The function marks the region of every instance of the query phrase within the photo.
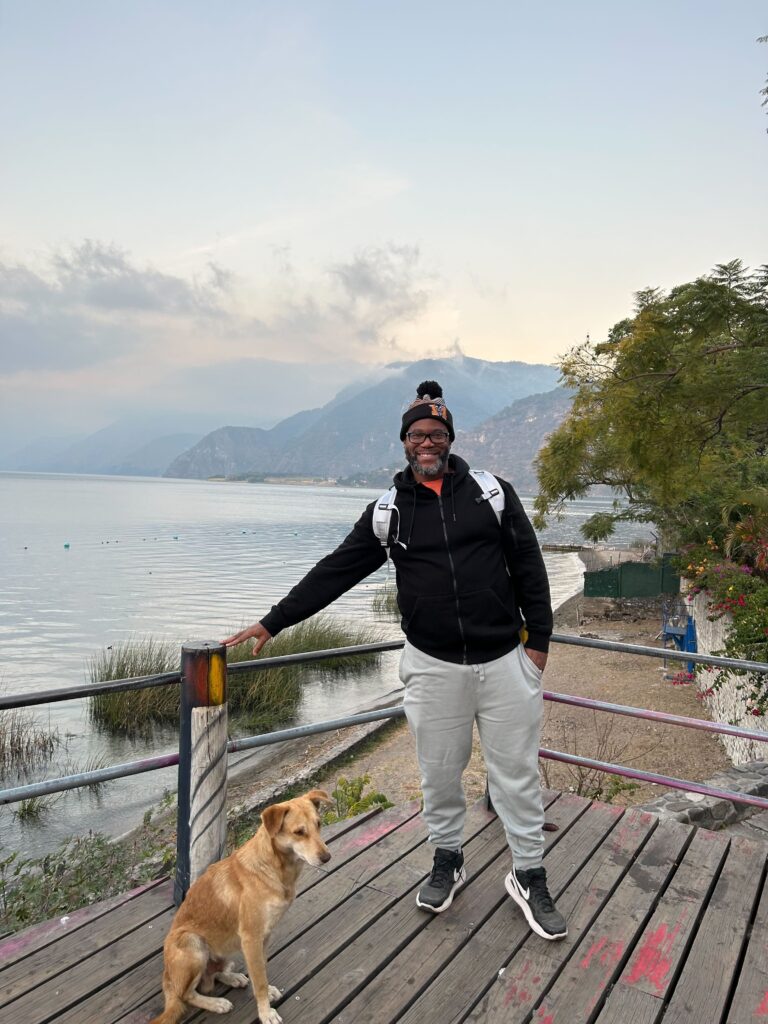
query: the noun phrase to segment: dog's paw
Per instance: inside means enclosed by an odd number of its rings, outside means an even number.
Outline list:
[[[212,998],[207,1007],[211,1012],[222,1014],[230,1012],[233,1008],[233,1003],[227,999],[218,997],[220,998]]]
[[[249,982],[247,975],[240,973],[230,973],[227,978],[227,984],[233,987],[243,988],[248,986]]]
[[[282,1019],[278,1013],[274,1008],[270,1008],[269,1012],[263,1017],[260,1016],[261,1024],[283,1024]]]
[[[282,999],[282,992],[276,987],[272,985],[268,986],[269,997],[271,1001],[276,1001]]]

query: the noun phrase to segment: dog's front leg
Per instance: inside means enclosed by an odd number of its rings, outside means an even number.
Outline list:
[[[278,999],[282,996],[280,990],[273,986],[269,985],[267,981],[265,944],[258,939],[249,936],[242,939],[242,950],[248,970],[261,1024],[282,1024],[282,1019],[276,1010],[270,1004],[271,999]]]

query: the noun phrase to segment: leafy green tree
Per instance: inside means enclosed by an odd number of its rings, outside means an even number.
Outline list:
[[[605,341],[578,345],[561,361],[562,382],[576,392],[570,416],[550,437],[536,459],[540,490],[536,502],[536,525],[559,513],[567,501],[584,495],[595,484],[609,485],[621,499],[610,512],[588,522],[583,533],[592,539],[605,539],[620,520],[654,522],[663,532],[665,543],[698,541],[727,532],[723,509],[737,507],[748,515],[742,496],[768,485],[768,265],[751,272],[738,260],[716,266],[710,275],[669,290],[647,289],[636,294],[635,315],[616,324]]]

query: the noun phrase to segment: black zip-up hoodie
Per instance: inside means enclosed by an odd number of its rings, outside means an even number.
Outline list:
[[[410,467],[395,476],[397,511],[393,512],[390,525],[390,554],[396,569],[398,602],[402,616],[402,627],[410,643],[427,654],[447,662],[474,664],[499,658],[517,646],[524,622],[527,630],[526,646],[546,653],[553,625],[548,579],[535,533],[511,484],[499,479],[506,497],[501,526],[489,501],[481,499],[481,491],[463,459],[451,454],[440,495],[416,481]],[[387,554],[372,530],[373,501],[340,546],[322,560],[260,621],[271,636],[319,611],[383,564]]]

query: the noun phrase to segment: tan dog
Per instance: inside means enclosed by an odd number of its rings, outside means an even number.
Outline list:
[[[269,1001],[280,998],[281,992],[266,982],[266,946],[269,935],[295,897],[295,886],[304,863],[316,866],[327,862],[331,855],[320,837],[319,807],[330,800],[326,792],[314,789],[303,796],[267,807],[262,813],[261,824],[255,835],[234,853],[210,866],[192,886],[175,916],[164,944],[163,990],[166,1010],[150,1024],[177,1024],[188,1006],[224,1014],[234,1007],[228,999],[209,996],[216,980],[233,987],[247,987],[249,977],[233,971],[232,955],[243,952],[262,1024],[281,1024],[281,1018]]]

